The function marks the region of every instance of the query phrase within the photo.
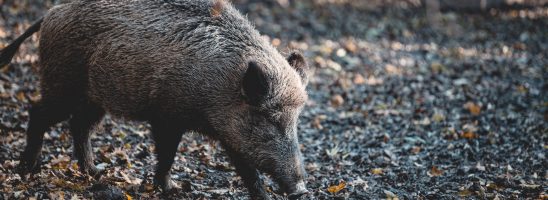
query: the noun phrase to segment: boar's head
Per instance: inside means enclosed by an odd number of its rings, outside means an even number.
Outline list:
[[[270,67],[266,64],[253,61],[249,62],[241,84],[241,102],[235,112],[227,111],[232,114],[227,120],[232,133],[227,133],[220,138],[227,148],[237,154],[253,169],[257,169],[271,175],[287,194],[294,195],[300,195],[308,192],[305,185],[305,179],[306,173],[304,169],[297,134],[298,118],[307,99],[307,94],[305,90],[308,80],[308,66],[302,55],[297,53],[293,53],[283,63],[282,67]]]

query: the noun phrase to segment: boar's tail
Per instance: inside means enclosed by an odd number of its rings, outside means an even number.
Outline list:
[[[40,30],[41,24],[43,20],[43,18],[41,18],[37,21],[30,27],[20,36],[12,43],[10,44],[5,48],[1,50],[0,51],[0,67],[4,66],[10,63],[16,52],[19,48],[20,46],[23,42],[25,40],[32,35]]]

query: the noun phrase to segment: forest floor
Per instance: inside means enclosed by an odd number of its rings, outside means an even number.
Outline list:
[[[457,199],[546,199],[548,195],[548,94],[548,7],[493,10],[482,12],[433,12],[408,4],[376,5],[362,1],[328,1],[324,0],[294,1],[288,6],[282,1],[254,1],[238,0],[233,2],[281,52],[303,51],[315,73],[308,87],[310,99],[301,117],[299,136],[308,175],[307,184],[312,197],[323,199]],[[198,134],[185,134],[173,168],[173,180],[184,188],[180,193],[165,196],[153,190],[150,183],[155,161],[148,125],[106,118],[94,134],[92,141],[98,167],[106,169],[106,174],[98,181],[79,173],[71,156],[72,146],[66,123],[60,124],[46,134],[41,160],[43,164],[41,172],[24,180],[13,171],[25,144],[25,132],[30,104],[39,99],[37,49],[37,34],[23,45],[12,64],[0,68],[0,199],[108,199],[125,199],[176,198],[235,199],[248,198],[241,179],[236,175],[223,150],[214,142]],[[51,0],[0,0],[0,48],[12,41],[52,6]],[[267,180],[269,190],[276,191],[277,185]]]

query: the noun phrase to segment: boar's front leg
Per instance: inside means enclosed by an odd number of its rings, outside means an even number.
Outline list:
[[[96,176],[100,175],[99,170],[95,166],[93,162],[93,157],[92,148],[90,140],[91,129],[101,120],[105,113],[103,109],[99,106],[92,104],[83,105],[74,112],[72,117],[69,121],[70,131],[73,138],[73,144],[74,154],[78,161],[78,165],[81,171],[95,177]]]
[[[231,150],[227,150],[227,154],[228,153],[232,162],[235,167],[238,174],[242,179],[246,187],[248,188],[251,198],[255,200],[263,200],[271,199],[264,189],[264,184],[262,180],[259,176],[259,173],[257,169],[248,165],[244,158],[237,153]]]
[[[174,123],[161,122],[163,123],[151,123],[152,129],[153,138],[155,142],[155,149],[158,161],[153,181],[155,186],[161,188],[164,192],[168,192],[174,188],[171,182],[170,171],[171,167],[174,162],[174,158],[176,154],[178,146],[181,140],[182,135],[184,132],[183,130],[173,126]]]

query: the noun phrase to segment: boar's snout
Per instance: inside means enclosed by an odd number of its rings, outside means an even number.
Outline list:
[[[293,155],[291,159],[287,159],[288,163],[285,164],[285,168],[282,168],[277,177],[278,178],[277,182],[283,189],[285,193],[289,195],[289,199],[296,199],[305,194],[309,192],[306,187],[305,181],[306,173],[304,169],[300,152],[297,148],[292,148],[293,152]],[[295,147],[298,145],[294,145]]]
[[[297,199],[302,196],[309,193],[309,192],[306,188],[304,181],[299,181],[295,186],[288,190],[289,193],[288,198],[291,199]]]

